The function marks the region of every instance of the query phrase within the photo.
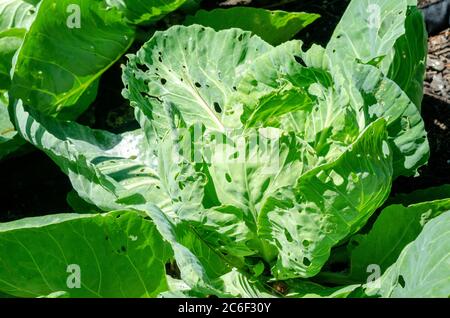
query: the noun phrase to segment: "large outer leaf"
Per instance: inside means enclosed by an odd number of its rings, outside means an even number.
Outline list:
[[[103,131],[92,130],[72,122],[64,122],[30,110],[22,105],[20,101],[12,107],[18,130],[22,137],[49,155],[69,177],[75,190],[84,200],[105,210],[120,209],[134,210],[138,214],[146,213],[153,221],[164,240],[170,244],[182,275],[182,279],[190,286],[211,292],[214,288],[209,285],[209,277],[214,277],[224,272],[228,265],[213,249],[203,242],[196,232],[182,224],[175,224],[169,198],[154,171],[156,162],[152,151],[146,143],[143,132],[139,131],[116,135]],[[182,244],[189,246],[196,253],[194,254]]]
[[[393,1],[387,0],[363,0],[351,2],[343,16],[327,46],[327,53],[335,64],[344,61],[357,62],[375,65],[385,74],[395,81],[407,94],[420,110],[423,93],[422,88],[426,62],[426,33],[422,16],[416,8],[410,6],[415,5],[416,1],[404,0]]]
[[[174,11],[183,5],[187,0],[117,0],[105,0],[109,4],[118,7],[125,12],[125,15],[130,23],[135,24],[143,25],[147,25],[155,22],[159,20],[168,14]]]
[[[73,117],[85,110],[95,97],[96,81],[105,70],[109,68],[129,47],[133,39],[134,31],[125,23],[117,10],[106,7],[103,1],[80,0],[42,0],[36,18],[26,36],[18,55],[14,73],[11,92],[13,97],[23,99],[25,103],[47,114],[62,114],[59,116]],[[72,11],[68,10],[70,5],[79,5],[81,23],[80,28],[70,28],[66,23]]]
[[[227,9],[217,9],[210,11],[200,10],[193,16],[188,16],[183,24],[187,25],[198,24],[212,28],[217,31],[232,28],[239,28],[256,34],[269,43],[273,45],[277,45],[290,39],[297,33],[320,17],[319,15],[300,12],[271,11],[263,9],[247,7],[234,7]]]
[[[438,297],[447,298],[450,294],[450,255],[449,251],[450,241],[450,210],[435,218],[426,224],[419,236],[403,250],[395,263],[379,278],[380,288],[374,287],[369,288],[366,292],[371,295],[375,293],[385,297]]]
[[[170,211],[169,201],[162,189],[155,171],[155,160],[147,146],[143,133],[139,131],[117,135],[102,131],[92,130],[76,123],[59,121],[27,108],[19,101],[14,107],[15,123],[19,133],[25,139],[48,154],[70,178],[74,188],[83,199],[107,211],[121,208],[120,199],[141,203],[150,202],[157,204],[168,212]]]
[[[369,126],[353,145],[336,160],[313,169],[300,177],[295,187],[291,186],[282,188],[267,201],[258,217],[259,227],[258,234],[279,251],[277,262],[272,270],[274,275],[280,279],[295,277],[310,277],[318,273],[329,256],[331,247],[349,235],[360,229],[371,215],[384,201],[389,193],[392,174],[392,156],[386,141],[385,121],[381,119]]]
[[[13,222],[0,224],[0,254],[6,257],[1,257],[0,276],[0,290],[11,295],[23,297],[33,297],[61,291],[65,291],[72,297],[152,297],[167,289],[164,264],[172,254],[168,245],[164,243],[153,223],[132,212],[114,212],[103,215],[94,215],[64,214],[33,218],[28,218]],[[80,267],[81,288],[68,288],[67,281],[71,272],[67,269],[72,263]]]
[[[352,239],[355,246],[351,253],[351,271],[350,275],[351,279],[358,281],[365,281],[368,275],[367,269],[370,264],[374,264],[379,265],[382,273],[396,261],[404,247],[415,239],[429,220],[436,217],[442,213],[450,210],[450,198],[439,200],[419,203],[407,206],[398,204],[389,206],[383,210],[377,219],[369,233],[364,235],[358,235]]]
[[[171,126],[172,117],[177,117],[179,121],[183,121],[188,127],[197,122],[201,122],[206,128],[223,132],[226,128],[239,126],[240,109],[227,109],[227,101],[243,72],[251,61],[261,54],[269,50],[271,46],[249,32],[234,29],[216,32],[212,29],[199,26],[175,26],[164,32],[157,32],[151,40],[134,56],[130,56],[130,60],[124,71],[123,79],[126,86],[125,96],[131,101],[132,106],[137,107],[144,113],[150,123],[150,127],[147,132],[150,139],[164,136]]]

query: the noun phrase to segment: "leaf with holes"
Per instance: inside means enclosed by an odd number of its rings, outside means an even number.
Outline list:
[[[212,29],[196,25],[188,27],[175,26],[164,32],[157,32],[150,41],[146,43],[136,55],[130,56],[130,60],[124,70],[123,79],[126,87],[125,95],[130,101],[132,106],[138,107],[144,114],[148,122],[150,138],[155,140],[165,135],[171,126],[172,117],[176,117],[175,128],[181,125],[190,126],[199,121],[208,129],[224,132],[228,128],[233,128],[240,125],[239,117],[241,110],[237,108],[227,108],[228,101],[240,79],[243,72],[256,57],[272,48],[269,44],[247,32],[236,29],[227,30],[216,32]]]
[[[83,112],[95,98],[97,89],[98,79],[115,61],[121,57],[132,43],[134,36],[134,29],[126,24],[117,10],[107,7],[103,1],[78,0],[43,0],[40,4],[36,17],[25,37],[24,42],[19,51],[12,80],[11,93],[13,97],[22,99],[26,104],[47,114],[71,118],[75,117]]]
[[[152,297],[167,289],[165,274],[165,263],[172,255],[168,244],[164,242],[153,223],[132,212],[113,212],[104,215],[80,214],[63,214],[23,219],[18,221],[0,224],[0,250],[2,255],[10,255],[2,259],[2,265],[0,269],[0,290],[8,294],[21,297],[34,297],[64,291],[73,297]]]
[[[360,229],[387,197],[392,177],[391,158],[393,149],[395,174],[403,168],[404,153],[412,153],[410,148],[402,149],[403,145],[422,150],[417,166],[426,158],[427,150],[422,122],[416,108],[398,86],[371,65],[361,66],[361,73],[344,87],[343,77],[323,63],[316,66],[311,54],[321,52],[316,46],[312,51],[302,52],[300,41],[287,42],[275,48],[265,44],[265,52],[248,59],[249,49],[241,57],[245,64],[232,69],[218,87],[203,87],[198,79],[217,71],[190,59],[200,50],[206,56],[227,45],[209,40],[206,48],[201,40],[232,35],[229,46],[261,42],[258,37],[239,37],[246,32],[234,30],[216,32],[199,26],[174,27],[154,36],[124,69],[125,95],[137,108],[140,121],[151,144],[165,150],[159,153],[159,174],[172,202],[175,214],[183,220],[195,225],[209,243],[217,249],[241,259],[250,256],[260,256],[272,266],[273,274],[278,278],[307,277],[316,275],[325,263],[332,247]],[[307,209],[317,210],[317,220],[297,218],[290,208],[301,212]],[[396,129],[401,116],[410,113],[414,125]],[[312,184],[316,184],[318,193],[324,190],[325,202],[316,202]],[[214,95],[220,92],[224,111],[215,109]],[[349,219],[340,223],[337,211],[348,209]],[[312,234],[303,248],[301,234]],[[189,133],[186,143],[180,133],[183,129]],[[278,159],[273,170],[268,172],[272,159]],[[309,223],[315,225],[308,231],[288,227],[307,228]],[[335,190],[328,189],[329,182],[338,184]],[[380,117],[387,121],[387,140],[383,121]],[[238,118],[234,111],[229,118],[228,110],[238,110]],[[414,145],[414,141],[421,141],[424,147]],[[390,99],[394,92],[398,95],[397,100]],[[270,149],[264,141],[277,146]],[[208,76],[212,81],[219,73]],[[365,142],[372,137],[374,144]],[[169,51],[170,44],[176,48]],[[324,50],[322,59],[327,58]],[[170,58],[177,53],[177,59]],[[276,136],[267,138],[273,132]]]
[[[426,54],[425,28],[415,0],[352,0],[325,49],[315,44],[305,50],[302,41],[289,39],[318,16],[311,14],[238,7],[195,12],[197,8],[215,8],[196,0],[144,1],[140,0],[0,0],[0,157],[10,156],[22,138],[50,157],[68,177],[73,186],[65,200],[77,214],[60,214],[0,224],[0,252],[4,256],[0,270],[0,295],[48,297],[116,296],[121,297],[282,297],[449,296],[447,239],[449,206],[447,186],[388,199],[394,178],[415,175],[428,160],[430,149],[420,109]],[[141,49],[127,56],[122,65],[123,96],[128,99],[140,128],[127,124],[120,127],[121,134],[95,129],[72,121],[94,100],[100,77],[132,46],[132,50],[146,40]],[[101,80],[101,90],[93,109],[79,120],[100,127],[123,120],[114,107],[121,88],[111,78],[114,68]],[[368,270],[378,264],[381,278],[371,282]],[[68,288],[76,282],[77,263],[81,270],[81,288]],[[7,207],[6,217],[14,217]]]
[[[386,1],[372,0],[364,0],[360,1],[351,1],[344,15],[336,28],[330,41],[327,46],[327,52],[334,64],[338,64],[342,61],[349,61],[376,66],[391,79],[395,81],[420,110],[423,93],[422,89],[425,71],[427,51],[427,36],[423,18],[416,6],[417,1],[413,0]]]
[[[416,239],[405,247],[394,264],[388,268],[378,281],[373,282],[366,288],[366,293],[370,295],[380,295],[383,297],[413,297],[411,298],[436,297],[447,298],[450,293],[450,255],[448,249],[449,243],[450,211],[447,211],[428,222]]]
[[[351,252],[351,259],[350,278],[358,281],[364,281],[367,277],[367,269],[370,264],[378,264],[382,273],[395,262],[398,257],[405,246],[414,240],[429,221],[443,213],[450,210],[450,194],[446,199],[442,199],[408,205],[395,204],[385,208],[375,222],[372,228],[368,234],[358,235],[352,238],[350,245],[355,246]]]
[[[147,214],[153,221],[164,239],[170,243],[184,280],[191,286],[200,286],[204,290],[212,287],[204,283],[209,281],[208,275],[214,277],[227,271],[228,263],[219,261],[221,255],[212,249],[190,228],[182,224],[175,224],[173,208],[170,202],[169,196],[155,170],[155,158],[148,146],[141,130],[116,135],[105,131],[93,130],[72,122],[64,122],[29,109],[18,102],[14,107],[14,114],[20,135],[50,156],[70,178],[72,185],[81,199],[106,211],[117,209],[127,209],[139,214]],[[183,244],[189,246],[196,254],[192,254]]]

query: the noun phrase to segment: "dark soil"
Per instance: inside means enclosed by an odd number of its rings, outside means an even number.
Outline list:
[[[425,96],[422,107],[422,111],[431,147],[431,155],[428,165],[421,167],[419,177],[399,178],[393,183],[393,193],[408,192],[418,189],[450,183],[450,74],[450,61],[449,30],[429,39],[430,55],[425,86]],[[0,220],[5,221],[24,217],[71,211],[64,198],[71,188],[69,180],[43,152],[35,151],[23,156],[11,158],[0,163],[0,179],[3,186],[0,192],[1,207]],[[120,64],[124,63],[127,59],[122,59],[102,76],[97,100],[78,121],[94,128],[103,129],[115,132],[120,132],[137,127],[133,117],[133,111],[121,94],[122,85]],[[255,0],[253,5],[273,9],[319,13],[322,17],[306,29],[299,33],[298,38],[304,40],[306,48],[314,42],[325,46],[350,0],[331,0],[273,1]],[[222,1],[204,1],[204,9],[211,9],[219,6]],[[420,1],[422,5],[436,0]],[[138,47],[133,47],[129,52],[135,52]]]
[[[1,210],[0,211],[0,220],[7,221],[26,217],[67,212],[71,211],[66,202],[66,195],[71,189],[71,185],[68,179],[53,162],[47,155],[39,151],[34,151],[26,155],[5,160],[0,165],[0,178],[2,186],[0,193]]]

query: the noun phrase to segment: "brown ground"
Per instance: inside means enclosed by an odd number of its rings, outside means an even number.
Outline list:
[[[429,51],[427,65],[427,71],[425,83],[425,93],[450,105],[450,28],[429,39]]]

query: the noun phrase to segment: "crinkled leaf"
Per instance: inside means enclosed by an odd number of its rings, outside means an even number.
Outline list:
[[[240,126],[239,118],[241,110],[227,108],[227,102],[245,69],[252,60],[272,48],[271,46],[259,38],[241,30],[234,29],[217,32],[210,28],[195,25],[189,27],[175,26],[164,32],[157,32],[150,41],[146,43],[136,56],[130,56],[130,60],[124,70],[123,79],[126,87],[125,96],[131,101],[131,105],[140,109],[147,118],[150,124],[150,128],[146,130],[149,138],[154,140],[165,135],[171,126],[172,117],[176,117],[176,123],[175,127],[179,127],[178,121],[184,123],[188,127],[198,122],[202,123],[206,128],[223,132],[226,128]]]
[[[419,109],[423,95],[422,88],[425,69],[426,53],[427,46],[426,41],[426,34],[423,19],[419,11],[414,7],[417,1],[401,0],[397,1],[379,0],[362,0],[360,1],[352,1],[349,5],[327,46],[327,52],[332,61],[336,63],[343,61],[355,62],[374,65],[396,82],[407,94]]]
[[[300,161],[302,145],[297,142],[295,135],[282,135],[282,132],[276,129],[261,129],[242,136],[232,136],[227,138],[219,135],[215,138],[218,142],[208,145],[204,145],[204,158],[208,164],[209,177],[221,206],[210,208],[204,212],[198,211],[192,211],[189,217],[191,221],[196,221],[199,227],[214,233],[204,235],[215,245],[236,256],[242,256],[260,253],[268,260],[273,251],[266,251],[263,243],[257,237],[257,219],[265,200],[279,188],[294,183],[304,170]]]
[[[392,174],[392,156],[386,141],[385,121],[380,119],[368,127],[360,136],[355,143],[336,160],[314,168],[299,178],[295,186],[290,186],[279,189],[273,196],[266,201],[258,218],[259,224],[258,234],[278,250],[277,262],[272,269],[274,276],[280,279],[295,277],[309,277],[317,274],[330,255],[330,249],[344,238],[360,229],[371,215],[384,201],[389,193]]]
[[[401,175],[409,176],[415,174],[417,169],[428,161],[430,150],[424,123],[419,110],[400,87],[393,81],[389,79],[376,68],[368,65],[360,65],[354,67],[353,74],[350,78],[358,89],[363,100],[364,105],[365,121],[370,122],[381,117],[386,118],[390,144],[393,151],[393,157],[394,177]],[[360,100],[356,105],[362,105]]]
[[[391,146],[394,152],[394,176],[414,174],[429,158],[429,148],[424,123],[417,108],[399,86],[375,67],[342,61],[330,68],[330,60],[324,50],[316,45],[304,54],[301,50],[301,43],[293,41],[279,46],[258,58],[247,70],[239,85],[235,103],[245,104],[241,119],[247,126],[266,125],[281,127],[286,130],[299,132],[317,151],[328,159],[341,147],[353,141],[359,130],[381,117],[386,119]],[[303,67],[303,62],[309,67]]]
[[[238,256],[252,254],[245,245],[251,233],[247,227],[243,211],[231,205],[213,206],[207,206],[213,201],[218,200],[214,182],[211,176],[212,172],[207,170],[207,176],[202,169],[206,166],[201,166],[200,171],[196,171],[196,164],[191,162],[189,153],[194,147],[191,137],[191,133],[202,127],[196,127],[185,131],[187,134],[180,135],[176,129],[172,129],[171,134],[162,140],[159,145],[158,157],[159,161],[158,168],[159,174],[163,188],[168,194],[171,199],[173,212],[182,220],[187,221],[193,227],[206,242],[219,249],[225,249],[226,253]],[[212,194],[208,192],[208,187],[211,187]],[[198,150],[205,146],[201,144]]]
[[[309,111],[315,103],[315,96],[308,91],[309,87],[315,83],[319,83],[327,87],[331,85],[331,79],[327,72],[317,69],[303,67],[297,61],[300,57],[302,50],[302,42],[298,41],[290,41],[279,46],[258,57],[246,70],[243,77],[238,86],[238,93],[230,102],[243,103],[244,109],[241,120],[247,127],[263,125],[264,126],[270,125],[275,126],[279,126],[279,117],[285,114],[291,114],[297,111],[305,110]]]
[[[429,157],[429,145],[424,123],[420,112],[404,91],[377,68],[370,65],[358,64],[342,61],[340,65],[336,64],[330,69],[331,62],[326,53],[321,48],[316,46],[302,56],[310,66],[323,64],[330,71],[334,82],[333,89],[339,92],[339,97],[351,105],[353,109],[358,111],[358,119],[359,125],[365,126],[369,123],[381,117],[387,119],[387,124],[390,144],[394,154],[394,177],[402,175],[408,176],[414,175],[419,167],[426,163]],[[319,59],[315,61],[313,55],[320,55]]]

